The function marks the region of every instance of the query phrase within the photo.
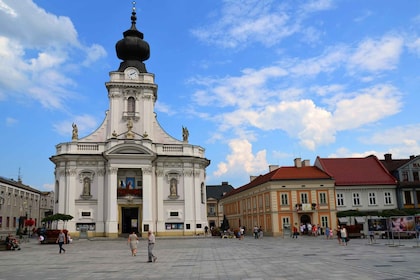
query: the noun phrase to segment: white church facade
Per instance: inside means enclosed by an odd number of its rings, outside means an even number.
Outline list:
[[[116,45],[117,56],[122,60],[118,70],[110,73],[110,80],[106,84],[109,101],[109,107],[104,120],[98,129],[89,135],[79,139],[77,124],[73,124],[72,142],[61,143],[56,146],[56,154],[49,159],[55,164],[55,202],[54,212],[72,215],[73,219],[64,224],[73,236],[86,237],[117,237],[134,231],[145,237],[148,230],[152,230],[159,236],[183,236],[203,233],[207,223],[206,200],[206,168],[211,162],[205,158],[205,151],[202,147],[188,143],[189,131],[183,127],[183,139],[179,140],[167,134],[158,123],[154,109],[157,98],[157,88],[153,74],[147,72],[143,62],[149,58],[150,52],[148,43],[143,40],[143,34],[136,29],[136,13],[133,7],[131,28],[124,32],[124,37]]]

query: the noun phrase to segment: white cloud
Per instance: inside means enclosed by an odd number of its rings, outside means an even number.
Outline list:
[[[168,115],[173,115],[177,113],[170,105],[157,101],[155,104],[155,109],[156,111],[164,113]]]
[[[399,112],[402,106],[401,101],[401,94],[396,88],[391,85],[378,85],[373,87],[361,90],[358,92],[352,93],[350,98],[347,98],[337,101],[336,109],[333,114],[334,124],[337,130],[348,130],[360,127],[366,124],[375,122],[385,117],[393,115]]]
[[[13,1],[9,0],[0,0],[0,13],[4,12],[0,18],[0,57],[0,85],[2,85],[2,96],[13,96],[23,95],[30,101],[34,99],[47,108],[65,110],[66,101],[76,95],[70,89],[77,84],[72,79],[69,71],[75,71],[74,67],[87,66],[106,55],[105,50],[101,46],[94,44],[90,47],[86,47],[78,41],[78,34],[72,22],[68,17],[58,16],[45,11],[30,0]],[[79,54],[84,52],[87,58],[83,61],[78,60]],[[73,64],[73,68],[68,66]]]
[[[296,9],[290,9],[289,5],[281,2],[275,1],[243,0],[240,5],[235,1],[224,1],[224,6],[221,15],[216,18],[214,23],[193,30],[190,32],[200,40],[210,44],[215,44],[221,47],[228,48],[243,48],[250,44],[257,42],[268,47],[275,45],[284,39],[300,32],[307,38],[312,38],[308,43],[313,43],[320,34],[314,27],[301,27],[301,21],[309,14],[326,10],[332,8],[331,0],[323,0],[306,2],[300,7]]]
[[[6,126],[14,126],[17,122],[18,124],[18,120],[14,118],[10,117],[7,117],[6,120]]]
[[[106,57],[107,53],[105,49],[101,46],[97,44],[93,44],[92,46],[86,48],[86,52],[87,56],[85,60],[82,63],[83,66],[88,67],[93,63],[104,57]]]
[[[240,174],[245,172],[245,174],[251,174],[262,171],[267,169],[268,165],[266,159],[266,151],[264,150],[259,151],[254,155],[252,151],[252,144],[248,140],[244,139],[233,139],[229,141],[229,145],[231,152],[226,158],[226,162],[220,162],[218,165],[218,169],[214,172],[213,176],[219,177],[229,172],[229,174]]]
[[[349,58],[349,68],[355,71],[359,70],[375,72],[386,70],[392,70],[396,68],[403,49],[403,45],[404,41],[402,37],[398,36],[385,36],[378,40],[374,40],[369,38],[360,43],[354,54]]]
[[[5,13],[11,16],[12,17],[17,17],[17,15],[16,11],[9,6],[5,3],[3,2],[5,1],[0,0],[0,11]]]
[[[95,117],[90,115],[84,115],[76,116],[71,120],[69,120],[54,124],[54,129],[59,133],[57,134],[64,136],[68,136],[70,140],[71,138],[72,128],[72,124],[75,123],[76,124],[78,128],[79,138],[80,138],[84,137],[86,133],[90,133],[96,129],[97,129],[98,125],[98,123]]]

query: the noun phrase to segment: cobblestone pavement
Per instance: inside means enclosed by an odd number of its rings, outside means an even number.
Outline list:
[[[154,253],[158,258],[156,263],[147,263],[147,247],[145,239],[140,240],[138,254],[133,258],[125,239],[105,240],[75,240],[73,244],[65,245],[66,254],[58,254],[58,245],[40,245],[34,240],[22,244],[22,251],[0,251],[0,280],[75,279],[246,279],[250,280],[265,279],[320,279],[324,280],[355,279],[367,280],[372,279],[390,280],[403,279],[420,279],[420,250],[418,240],[404,240],[391,242],[387,240],[377,240],[372,246],[364,239],[352,239],[347,246],[339,246],[336,240],[326,240],[322,237],[299,237],[298,239],[265,237],[259,240],[248,236],[244,240],[207,237],[187,238],[157,238]]]

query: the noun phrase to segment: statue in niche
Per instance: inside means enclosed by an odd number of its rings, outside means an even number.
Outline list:
[[[170,180],[170,196],[172,197],[176,197],[177,195],[177,180],[173,178],[173,179]]]
[[[89,178],[84,178],[83,183],[83,191],[82,196],[86,197],[91,195],[91,182]]]
[[[72,140],[78,140],[78,128],[76,124],[74,122],[72,125],[73,130],[72,131]]]
[[[186,126],[185,128],[183,125],[182,129],[182,133],[183,139],[184,142],[188,142],[189,132]]]

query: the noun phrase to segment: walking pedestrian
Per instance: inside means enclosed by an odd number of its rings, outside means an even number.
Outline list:
[[[132,254],[132,256],[136,256],[137,251],[138,237],[135,233],[134,230],[129,236],[127,242],[129,244]]]
[[[341,235],[341,231],[340,226],[338,226],[336,232],[337,237],[339,245],[343,244],[342,243]]]
[[[57,238],[56,243],[58,243],[59,247],[59,253],[61,254],[62,251],[66,252],[66,251],[63,247],[63,245],[66,239],[66,237],[63,231],[64,230],[60,230],[59,234]]]
[[[148,233],[148,262],[156,262],[157,258],[155,255],[154,257],[153,250],[155,242],[155,236],[151,230],[149,230]]]

